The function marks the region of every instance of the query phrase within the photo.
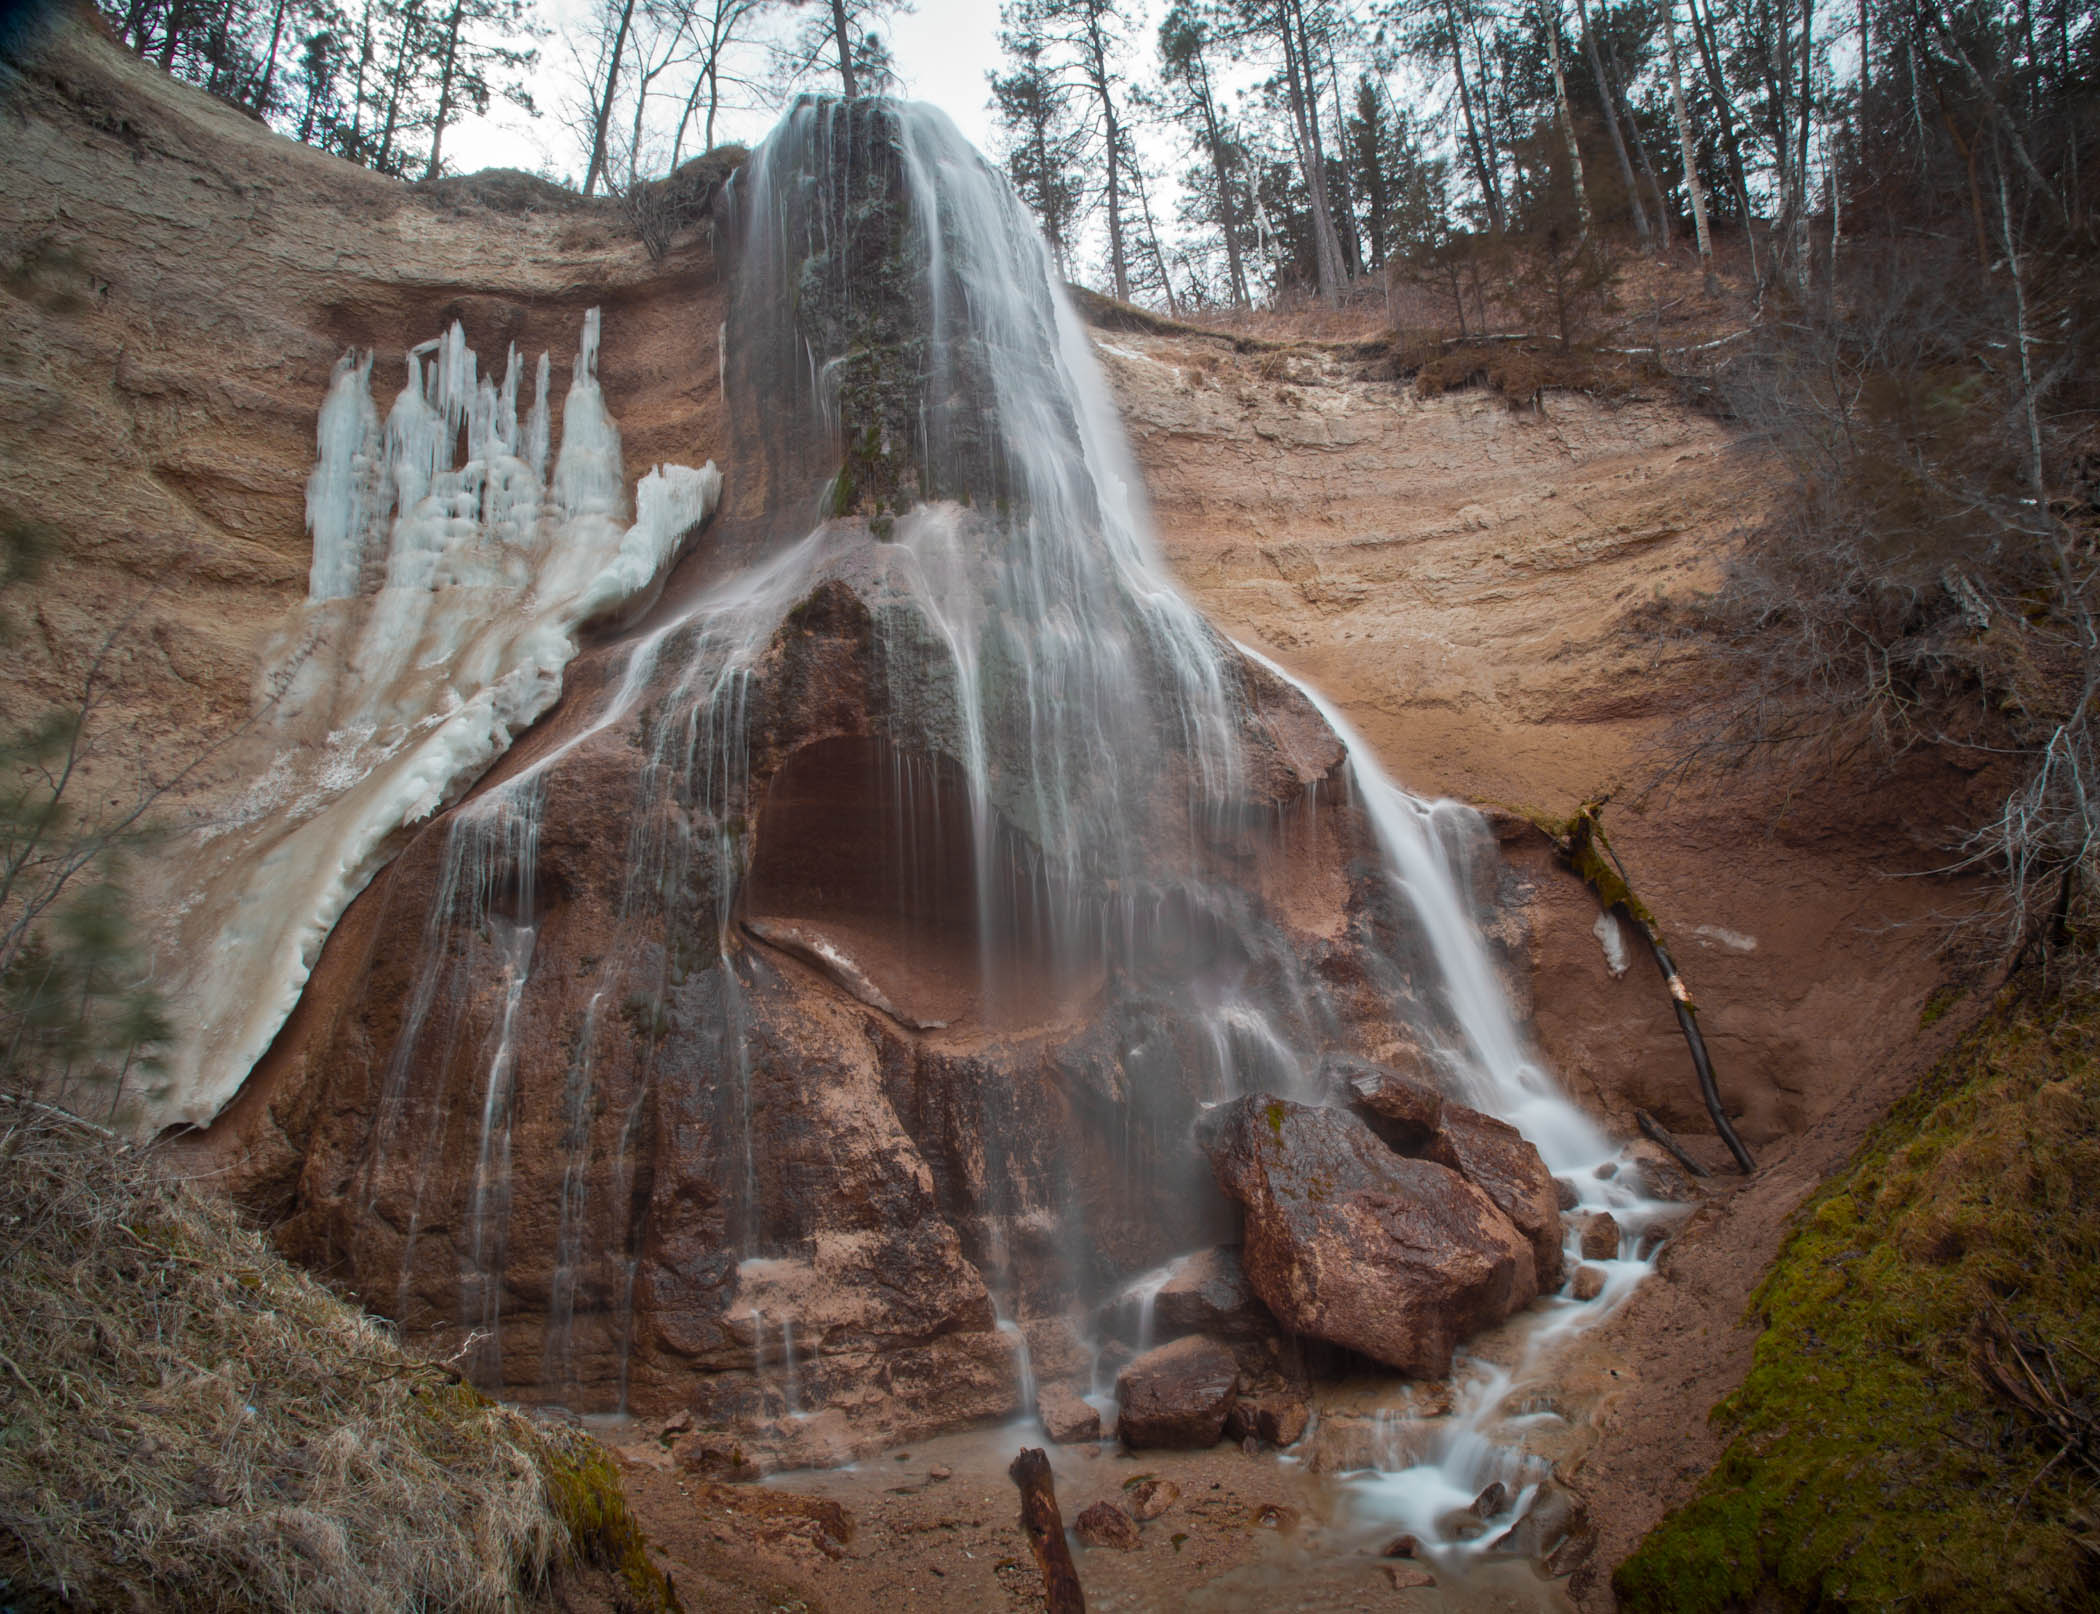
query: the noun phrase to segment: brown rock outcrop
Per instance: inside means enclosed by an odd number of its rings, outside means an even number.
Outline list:
[[[1484,1192],[1532,1244],[1539,1292],[1557,1290],[1563,1277],[1564,1250],[1559,1188],[1538,1151],[1514,1126],[1460,1105],[1445,1105],[1432,1140],[1423,1151],[1425,1157],[1447,1166]]]
[[[1144,1353],[1124,1368],[1117,1378],[1118,1434],[1126,1448],[1202,1449],[1218,1443],[1239,1382],[1239,1369],[1230,1351],[1217,1342],[1192,1335]]]
[[[1538,1292],[1532,1245],[1483,1192],[1443,1165],[1394,1155],[1356,1116],[1333,1108],[1312,1108],[1265,1095],[1251,1095],[1206,1114],[1200,1134],[1221,1188],[1247,1212],[1243,1262],[1255,1294],[1291,1330],[1347,1347],[1415,1376],[1443,1375],[1458,1341],[1525,1304]]]

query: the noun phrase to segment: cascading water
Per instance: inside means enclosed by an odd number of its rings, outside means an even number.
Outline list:
[[[1252,1093],[1333,1103],[1326,1060],[1407,1037],[1464,1103],[1515,1123],[1594,1204],[1635,1202],[1628,1178],[1595,1175],[1612,1150],[1526,1050],[1471,909],[1464,860],[1486,842],[1475,814],[1398,791],[1315,694],[1215,633],[1168,582],[1114,411],[1041,242],[1005,183],[932,109],[871,100],[800,102],[735,179],[728,215],[735,294],[720,338],[739,498],[651,613],[595,656],[590,696],[406,855],[388,880],[405,960],[355,1011],[328,1058],[374,1088],[369,1126],[340,1143],[361,1201],[325,1247],[412,1327],[486,1330],[482,1382],[602,1406],[682,1396],[800,1461],[847,1455],[874,1406],[890,1432],[1032,1409],[1035,1376],[1085,1377],[1091,1316],[1122,1317],[1139,1347],[1180,1257],[1233,1235],[1193,1132],[1205,1108]],[[518,426],[515,382],[480,387],[455,336],[397,404],[385,438],[419,468],[427,419],[466,418],[492,469],[475,482],[494,528],[545,464],[545,403]],[[355,365],[324,418],[316,594],[364,576],[343,535],[369,525],[376,418]],[[619,456],[593,381],[571,393],[551,495],[580,520],[618,521]],[[1469,1401],[1417,1479],[1491,1467],[1493,1397]],[[1342,919],[1315,935],[1286,912],[1313,887]]]

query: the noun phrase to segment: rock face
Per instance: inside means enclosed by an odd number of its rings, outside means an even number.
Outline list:
[[[1193,1335],[1147,1352],[1126,1366],[1117,1379],[1118,1433],[1126,1448],[1202,1449],[1216,1444],[1221,1437],[1239,1382],[1238,1366],[1232,1354],[1219,1343]]]
[[[1244,1262],[1250,1283],[1270,1311],[1296,1332],[1348,1347],[1414,1376],[1441,1377],[1459,1340],[1526,1304],[1538,1291],[1533,1247],[1486,1194],[1443,1165],[1395,1155],[1354,1115],[1330,1108],[1312,1108],[1265,1095],[1251,1095],[1207,1113],[1200,1134],[1221,1188],[1246,1210]]]
[[[745,173],[731,224],[724,508],[640,625],[609,631],[571,667],[569,699],[463,802],[414,837],[336,931],[293,1024],[225,1127],[223,1147],[260,1142],[248,1189],[278,1212],[281,1242],[439,1349],[474,1333],[473,1377],[513,1398],[692,1411],[762,1463],[835,1462],[883,1441],[1011,1414],[1022,1397],[1021,1349],[1069,1336],[1064,1320],[1179,1252],[1231,1238],[1233,1220],[1189,1138],[1228,1061],[1406,1042],[1437,986],[1409,912],[1374,867],[1370,827],[1339,782],[1347,755],[1310,701],[1224,644],[1164,591],[1133,590],[1116,546],[1135,547],[1053,344],[1070,337],[1039,273],[946,252],[939,272],[982,277],[933,296],[914,172],[984,192],[944,198],[955,219],[1014,204],[974,161],[906,161],[909,143],[945,137],[874,101],[800,109]],[[1170,1314],[1260,1354],[1273,1329],[1220,1256],[1167,1301]],[[1219,1048],[1213,991],[1241,979],[1245,1048]],[[781,391],[809,352],[832,354],[825,401]],[[1231,1378],[1179,1435],[1215,1440]],[[1001,226],[962,245],[1009,253],[1025,236]],[[794,242],[834,243],[808,260],[765,257]],[[1070,1373],[1032,1349],[1046,1383]],[[925,417],[925,440],[886,427]]]
[[[22,140],[0,183],[3,217],[79,283],[10,324],[11,373],[36,376],[38,405],[0,419],[4,492],[62,532],[39,627],[49,654],[9,694],[58,697],[99,631],[114,563],[142,579],[167,574],[118,704],[155,766],[244,714],[263,653],[300,619],[313,556],[301,524],[320,411],[345,348],[398,352],[457,323],[491,370],[507,345],[553,352],[552,397],[566,394],[582,311],[604,309],[598,380],[629,466],[717,459],[726,474],[721,511],[640,621],[608,614],[562,674],[563,698],[461,801],[434,811],[338,923],[274,1048],[194,1149],[305,1259],[423,1344],[509,1397],[697,1416],[693,1447],[726,1472],[843,1458],[882,1440],[1012,1413],[1021,1401],[1020,1344],[1180,1252],[1231,1240],[1234,1220],[1188,1140],[1201,1105],[1276,1044],[1310,1070],[1324,1053],[1420,1047],[1439,984],[1342,780],[1343,747],[1302,695],[1148,590],[1124,596],[1097,554],[1084,599],[1019,600],[1041,557],[1015,545],[1108,543],[1114,500],[1053,480],[1088,453],[1069,395],[1036,414],[1048,451],[999,435],[1002,389],[1068,365],[1047,287],[1017,292],[1036,349],[1002,363],[926,321],[971,299],[929,295],[898,141],[854,127],[850,184],[795,190],[870,223],[840,259],[770,263],[746,283],[809,293],[754,309],[697,233],[654,261],[608,208],[493,187],[409,188],[280,140],[86,35],[67,31],[9,92]],[[1220,1262],[1168,1308],[1235,1345],[1267,1330]],[[199,773],[199,811],[226,811],[262,769],[230,751]],[[1151,724],[1035,735],[1031,715],[1123,714],[1155,702]],[[1213,988],[1244,981],[1245,1046],[1220,1051]],[[1063,663],[1007,626],[1067,622],[1094,636]],[[789,394],[809,352],[838,357],[836,400]],[[846,241],[817,227],[762,238]]]

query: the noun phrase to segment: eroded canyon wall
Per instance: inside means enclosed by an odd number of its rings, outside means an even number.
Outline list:
[[[1423,399],[1358,355],[1123,331],[1096,336],[1177,574],[1215,623],[1325,687],[1408,786],[1500,807],[1507,871],[1482,873],[1505,974],[1572,1090],[1624,1128],[1640,1104],[1705,1148],[1706,1129],[1665,996],[1638,954],[1616,970],[1592,902],[1521,820],[1617,788],[1611,819],[1638,889],[1683,952],[1733,1111],[1778,1174],[1748,1242],[1688,1256],[1648,1304],[1675,1329],[1733,1317],[1791,1202],[1892,1087],[1927,989],[1945,887],[1886,876],[1934,866],[1938,848],[1909,844],[1917,792],[1961,787],[1944,777],[1908,782],[1912,800],[1860,800],[1843,781],[1708,774],[1656,784],[1712,672],[1693,644],[1654,637],[1644,606],[1712,584],[1730,531],[1769,491],[1720,426],[1663,398],[1604,402],[1556,393],[1531,413],[1475,391]],[[730,441],[715,334],[726,311],[708,238],[694,231],[653,262],[610,212],[513,175],[408,188],[289,143],[87,35],[61,32],[5,86],[11,155],[0,176],[7,260],[0,501],[60,534],[29,638],[9,648],[12,704],[69,699],[113,620],[126,622],[107,719],[137,747],[105,757],[105,781],[142,761],[164,776],[254,715],[267,645],[307,589],[302,495],[332,369],[346,347],[379,349],[380,371],[457,319],[481,353],[551,351],[559,395],[585,309],[604,309],[601,374],[632,482],[657,459],[700,464]],[[550,1105],[524,1117],[509,1146],[538,1169],[505,1191],[512,1311],[540,1319],[499,1344],[503,1382],[620,1379],[616,1319],[638,1293],[662,1321],[643,1372],[744,1371],[725,1394],[763,1402],[769,1304],[835,1331],[832,1391],[874,1397],[870,1426],[914,1427],[885,1409],[936,1406],[935,1422],[1002,1411],[1016,1396],[1017,1338],[998,1327],[984,1268],[1019,1293],[1062,1238],[1024,1191],[1001,1224],[957,1207],[984,1201],[986,1106],[1005,1103],[1000,1135],[1035,1140],[1117,1112],[1113,1075],[1146,1025],[944,1047],[957,971],[908,978],[900,948],[865,940],[894,1001],[873,1013],[790,948],[752,937],[751,1013],[774,1040],[748,1096],[777,1143],[749,1194],[812,1238],[807,1262],[753,1273],[740,1310],[725,1172],[750,1151],[713,1088],[643,1090],[641,1065],[721,1024],[731,1008],[696,985],[672,1015],[616,989],[605,1004],[601,1101],[577,1116]],[[495,1225],[476,1195],[479,1118],[453,1100],[412,1129],[418,1151],[451,1161],[455,1186],[419,1268],[412,1157],[363,1171],[446,847],[427,835],[349,912],[281,1042],[209,1145],[322,1270],[388,1273],[364,1298],[457,1339],[490,1297],[462,1291],[460,1256]],[[783,735],[770,767],[809,752],[779,799],[809,845],[840,821],[839,800],[893,764],[869,715],[866,624],[836,598],[768,653],[812,687],[850,692],[829,718]],[[624,728],[597,735],[541,864],[564,909],[538,944],[584,975],[619,938],[611,890],[645,747]],[[1297,947],[1346,932],[1363,834],[1328,805],[1308,818],[1313,854],[1253,878]],[[602,1204],[673,1206],[646,1237],[565,1269],[560,1206],[570,1192]],[[1118,1272],[1141,1259],[1162,1200],[1124,1202],[1082,1162],[1072,1188]],[[1332,768],[1292,700],[1271,691],[1277,796]],[[1737,1330],[1674,1389],[1694,1430],[1745,1343]],[[187,782],[182,811],[220,812],[247,782],[232,747]],[[1380,982],[1337,945],[1328,983],[1369,1038]],[[478,1037],[502,1018],[501,930],[489,930],[483,993],[459,1000]],[[574,1051],[569,1022],[525,1013],[514,1034],[554,1071]],[[768,871],[784,923],[822,881],[790,858]],[[573,669],[568,709],[606,695],[615,662],[589,654]],[[1038,1367],[1071,1366],[1072,1342],[1052,1326],[1029,1334]],[[498,776],[525,771],[558,743],[559,721],[528,737]],[[737,470],[728,462],[723,523],[754,516]],[[1149,1144],[1102,1120],[1095,1159]],[[147,918],[181,900],[170,878],[147,876]],[[583,1176],[568,1173],[574,1125],[599,1138]],[[1073,1168],[1048,1152],[1017,1167],[1041,1184]],[[700,1162],[689,1182],[634,1164]],[[582,1310],[550,1375],[547,1342]],[[908,1272],[896,1304],[859,1299]]]

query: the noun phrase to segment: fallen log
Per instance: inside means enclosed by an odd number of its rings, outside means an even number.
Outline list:
[[[1597,818],[1608,797],[1584,803],[1559,830],[1544,825],[1561,854],[1592,889],[1606,910],[1630,924],[1645,940],[1668,989],[1678,1024],[1688,1046],[1703,1101],[1717,1131],[1745,1176],[1755,1172],[1755,1161],[1735,1131],[1723,1109],[1713,1068],[1697,1019],[1695,1003],[1661,937],[1659,927],[1645,906],[1636,898]]]
[[[1686,1150],[1668,1129],[1645,1109],[1637,1108],[1635,1112],[1637,1124],[1644,1135],[1670,1153],[1689,1173],[1698,1178],[1709,1178],[1710,1172]]]
[[[1085,1598],[1074,1566],[1054,1490],[1054,1478],[1044,1450],[1040,1448],[1022,1448],[1008,1471],[1021,1494],[1021,1523],[1045,1582],[1045,1604],[1048,1614],[1085,1614]]]

